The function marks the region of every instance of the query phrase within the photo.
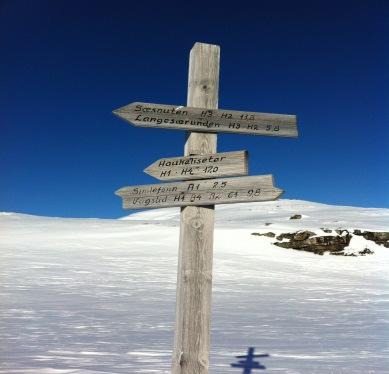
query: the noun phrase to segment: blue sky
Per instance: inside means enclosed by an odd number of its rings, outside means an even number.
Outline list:
[[[248,150],[250,155],[250,175],[273,173],[277,186],[286,191],[284,198],[309,200],[326,203],[372,207],[389,207],[388,146],[389,135],[388,84],[389,4],[385,1],[309,1],[240,2],[229,5],[225,2],[41,1],[4,1],[0,2],[0,84],[0,165],[1,171],[0,210],[52,216],[77,217],[117,217],[127,214],[114,191],[125,185],[159,183],[141,171],[158,158],[177,156],[183,153],[184,131],[136,128],[116,118],[111,110],[135,101],[181,105],[186,103],[188,54],[195,41],[219,44],[221,49],[219,108],[291,114],[297,114],[300,134],[299,139],[221,134],[218,138],[218,151]]]

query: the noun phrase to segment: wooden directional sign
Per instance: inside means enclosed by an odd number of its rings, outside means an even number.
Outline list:
[[[255,176],[220,179],[196,180],[197,181],[146,185],[125,187],[114,192],[123,199],[123,209],[130,209],[157,208],[168,207],[196,205],[194,206],[234,203],[262,201],[268,201],[276,199],[284,192],[274,186],[272,174],[263,176]]]
[[[167,158],[159,159],[145,169],[144,172],[160,180],[179,180],[202,179],[207,179],[217,177],[239,176],[248,174],[248,156],[247,151],[236,151],[223,153],[196,155],[184,157]]]
[[[218,109],[209,109],[168,105],[135,102],[113,111],[115,115],[136,126],[145,127],[187,130],[195,132],[207,132],[216,133],[220,132],[256,135],[281,136],[286,137],[297,137],[298,135],[295,115],[288,115],[237,111]]]

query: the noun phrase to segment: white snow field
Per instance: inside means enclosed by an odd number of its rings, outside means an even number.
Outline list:
[[[0,347],[0,374],[70,374],[169,373],[173,335],[179,225],[179,208],[170,208],[137,213],[120,220],[47,218],[11,213],[0,213],[0,280]],[[212,339],[210,370],[213,374],[242,373],[242,369],[230,367],[231,363],[237,362],[234,356],[246,353],[248,347],[256,347],[255,353],[267,353],[271,357],[258,359],[267,369],[251,371],[255,373],[323,374],[389,373],[389,249],[359,237],[353,237],[348,250],[352,252],[369,247],[375,254],[360,257],[324,256],[273,246],[275,239],[250,235],[254,232],[291,232],[306,228],[321,233],[320,227],[389,231],[389,210],[334,206],[294,200],[280,200],[272,202],[217,206],[216,211],[216,225],[214,245]],[[289,220],[292,214],[302,214],[302,220]]]

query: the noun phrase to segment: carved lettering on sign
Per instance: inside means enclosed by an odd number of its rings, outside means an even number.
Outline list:
[[[150,127],[207,132],[228,132],[255,135],[269,135],[274,136],[297,137],[296,115],[289,115],[225,110],[196,108],[170,105],[143,103],[136,102],[125,106],[114,111],[117,116],[136,126]]]
[[[156,161],[144,170],[148,174],[160,180],[179,180],[202,179],[220,177],[248,175],[248,156],[247,151],[237,151],[231,152],[211,154],[187,156],[185,157],[165,158]]]
[[[128,209],[155,208],[160,207],[175,206],[198,205],[207,205],[259,201],[264,201],[275,200],[281,195],[283,191],[274,187],[272,174],[263,176],[256,176],[221,179],[198,180],[193,182],[165,183],[167,184],[125,187],[117,191],[116,194],[123,198],[123,208]]]

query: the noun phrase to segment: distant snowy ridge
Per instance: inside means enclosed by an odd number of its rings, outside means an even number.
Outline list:
[[[358,229],[377,231],[388,230],[389,224],[389,209],[383,208],[367,208],[344,206],[337,206],[299,200],[280,199],[275,201],[266,202],[244,203],[225,205],[216,205],[216,219],[215,224],[218,226],[230,226],[246,228],[259,228],[266,227],[267,222],[272,224],[272,229],[283,230],[289,229],[292,230],[318,229],[322,227],[327,227],[333,229],[341,228]],[[179,223],[180,208],[166,208],[164,209],[156,209],[134,213],[123,217],[119,220],[164,221],[169,221],[172,223]],[[296,214],[302,214],[302,220],[290,220],[290,217]]]
[[[365,208],[329,205],[298,200],[280,200],[267,202],[239,204],[223,206],[216,206],[216,228],[252,228],[256,230],[251,234],[260,237],[273,238],[271,243],[282,248],[301,250],[322,255],[328,253],[335,255],[354,256],[363,256],[375,253],[371,248],[376,244],[389,248],[389,233],[382,230],[389,230],[389,209]],[[177,226],[179,222],[179,209],[172,208],[136,213],[122,218],[122,220],[160,222]]]
[[[256,230],[251,234],[261,237],[272,238],[272,244],[284,248],[301,250],[319,254],[329,253],[336,255],[355,256],[373,254],[376,244],[389,247],[389,233],[383,230],[389,230],[389,209],[336,206],[297,200],[279,200],[277,201],[216,206],[216,227],[243,228],[251,228]],[[123,220],[150,222],[168,224],[175,226],[179,225],[179,208],[169,208],[137,213],[121,218]]]
[[[216,205],[215,222],[215,229],[243,229],[250,230],[250,234],[256,235],[259,243],[265,242],[289,249],[307,250],[314,253],[322,254],[328,252],[335,254],[354,255],[362,255],[371,254],[384,245],[389,244],[384,241],[373,243],[370,232],[384,233],[389,231],[389,209],[379,208],[367,208],[330,205],[299,200],[281,200],[276,201],[222,205]],[[59,238],[72,232],[75,237],[88,235],[89,231],[103,223],[106,228],[110,227],[118,236],[126,233],[122,230],[130,224],[153,225],[178,228],[180,219],[180,208],[165,208],[142,211],[134,213],[116,220],[108,219],[43,217],[14,213],[4,212],[0,214],[0,220],[5,225],[29,222],[30,226],[35,222],[40,228],[45,227],[45,237],[48,238],[55,233]],[[62,227],[58,232],[58,224]],[[299,218],[293,220],[294,215]],[[360,232],[359,236],[353,234]]]

